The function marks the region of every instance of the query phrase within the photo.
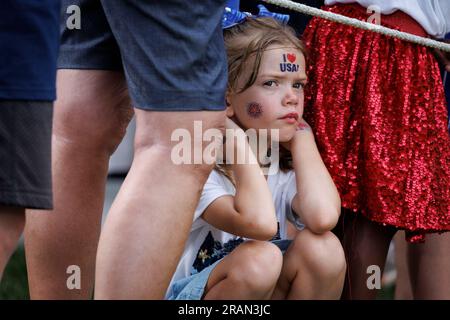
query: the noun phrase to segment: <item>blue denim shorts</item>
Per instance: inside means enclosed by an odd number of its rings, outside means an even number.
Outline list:
[[[216,266],[222,259],[220,259],[214,263],[209,266],[205,268],[201,271],[190,276],[179,280],[173,283],[167,296],[167,300],[201,300],[204,294],[204,291],[208,280],[211,273]]]
[[[281,239],[279,240],[271,240],[270,242],[276,245],[282,252],[284,254],[292,242],[292,240],[285,239]]]
[[[201,300],[204,294],[204,291],[208,280],[211,273],[216,266],[223,258],[205,268],[201,271],[190,276],[179,280],[173,283],[167,297],[168,300]],[[282,252],[284,254],[290,245],[292,241],[290,240],[272,240],[271,242],[277,246]]]
[[[154,1],[150,0],[63,0],[61,15],[61,44],[58,65],[59,69],[119,70],[124,72],[127,82],[129,93],[134,106],[141,109],[161,111],[184,111],[225,110],[224,96],[227,80],[227,63],[221,26],[221,21],[226,0],[195,0],[191,1],[177,0]],[[77,10],[75,6],[79,8],[79,17],[77,26]]]

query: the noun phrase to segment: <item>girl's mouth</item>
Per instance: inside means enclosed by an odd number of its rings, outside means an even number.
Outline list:
[[[292,112],[293,113],[289,113],[282,117],[280,119],[284,120],[290,124],[298,123],[297,122],[298,118],[298,113]]]

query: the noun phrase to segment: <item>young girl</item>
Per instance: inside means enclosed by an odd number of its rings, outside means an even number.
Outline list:
[[[282,25],[272,18],[249,18],[244,22],[224,31],[224,36],[228,54],[229,82],[227,96],[227,129],[235,129],[234,141],[227,136],[225,145],[234,142],[234,152],[225,151],[226,164],[213,171],[204,187],[199,204],[196,210],[192,229],[183,254],[166,295],[170,299],[336,299],[340,297],[345,275],[345,258],[340,242],[330,231],[338,221],[340,209],[340,199],[336,188],[320,157],[310,127],[302,120],[303,108],[303,88],[306,82],[304,47],[290,28]],[[279,171],[265,177],[243,131],[254,128],[258,134],[264,129],[276,130],[283,150]],[[287,218],[298,228],[291,233],[292,241],[288,240],[288,230],[291,226]],[[244,164],[236,163],[245,153],[248,157]],[[257,150],[265,154],[269,150]],[[277,135],[270,135],[270,141]]]

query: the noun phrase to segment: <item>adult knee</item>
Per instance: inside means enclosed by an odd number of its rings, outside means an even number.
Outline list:
[[[133,115],[127,90],[120,74],[112,73],[102,74],[92,73],[86,74],[79,72],[74,74],[67,72],[58,73],[58,98],[55,103],[53,127],[53,135],[57,142],[77,145],[77,148],[86,148],[101,151],[105,151],[112,154],[122,140],[129,122]]]
[[[214,147],[219,146],[220,140],[212,137],[221,135],[224,131],[225,119],[225,112],[164,112],[148,111],[136,109],[136,115],[137,127],[134,147],[135,153],[135,159],[150,157],[157,160],[161,165],[172,166],[175,170],[180,169],[184,175],[191,175],[197,179],[204,183],[214,167],[215,158]]]
[[[282,255],[280,249],[269,242],[252,241],[241,245],[239,257],[235,267],[228,273],[228,278],[234,280],[237,287],[243,287],[248,289],[253,292],[258,292],[270,290],[274,288],[280,275],[282,264]]]

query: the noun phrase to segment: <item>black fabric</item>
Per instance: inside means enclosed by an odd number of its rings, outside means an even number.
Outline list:
[[[49,101],[16,101],[0,100],[0,204],[27,208],[46,209],[52,209],[51,161],[51,144],[53,103]]]

